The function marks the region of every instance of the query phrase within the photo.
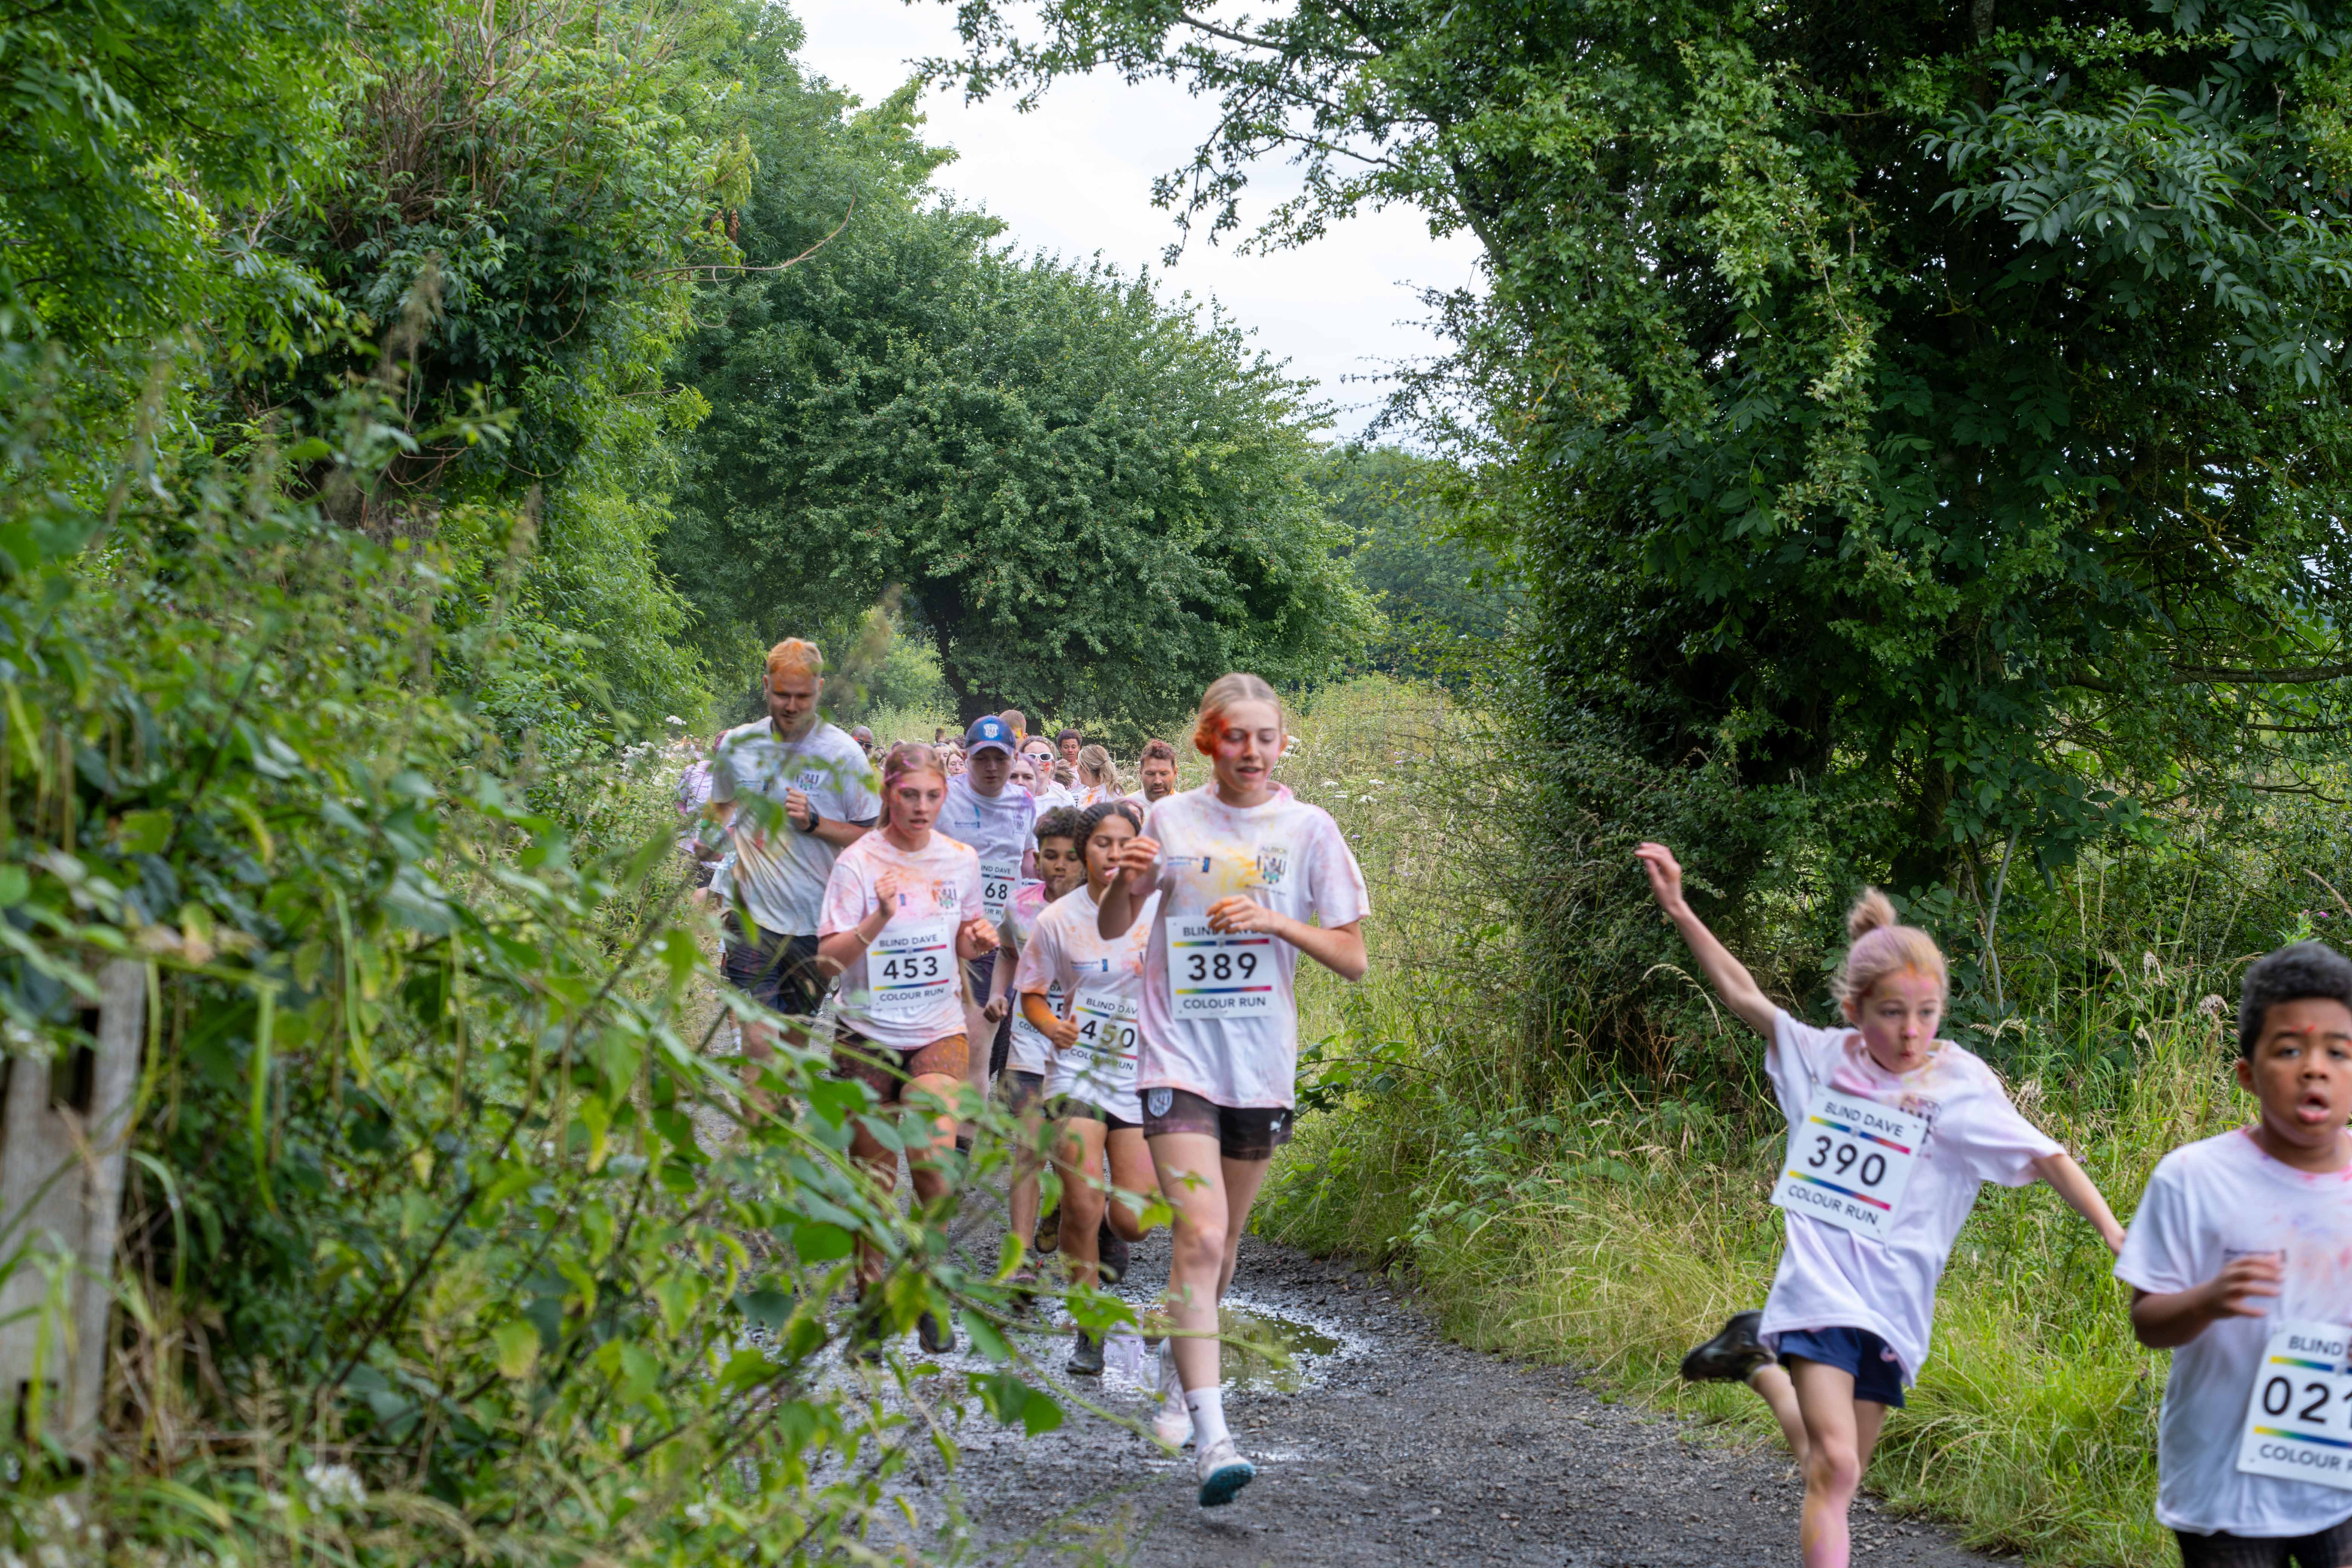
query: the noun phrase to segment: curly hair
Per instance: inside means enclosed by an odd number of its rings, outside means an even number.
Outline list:
[[[1034,826],[1033,837],[1040,844],[1051,837],[1069,839],[1075,848],[1082,847],[1085,840],[1081,831],[1081,815],[1076,807],[1064,805],[1052,808],[1041,815]]]
[[[2251,1059],[2261,1037],[2270,1007],[2306,998],[2334,999],[2352,1008],[2352,963],[2322,942],[2308,939],[2275,950],[2250,966],[2243,976],[2239,1011],[2239,1049],[2242,1057]]]

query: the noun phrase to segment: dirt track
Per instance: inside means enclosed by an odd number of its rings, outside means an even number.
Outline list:
[[[1105,1563],[1186,1568],[1482,1563],[1601,1568],[1738,1568],[1793,1563],[1801,1485],[1785,1456],[1726,1446],[1720,1437],[1625,1405],[1603,1405],[1567,1369],[1522,1366],[1446,1343],[1385,1287],[1345,1268],[1247,1241],[1232,1305],[1303,1331],[1327,1352],[1300,1357],[1296,1373],[1228,1390],[1228,1420],[1260,1475],[1232,1507],[1208,1512],[1196,1508],[1191,1461],[1165,1458],[1149,1439],[1077,1410],[1064,1429],[1025,1441],[981,1418],[964,1426],[962,1459],[951,1478],[935,1460],[907,1495],[931,1525],[962,1513],[975,1554],[986,1562]],[[1891,1518],[1866,1504],[1856,1514],[1857,1563],[1952,1568],[1997,1561],[1962,1550],[1934,1530]],[[1106,1408],[1146,1419],[1142,1385],[1115,1373],[1087,1392]],[[1165,1276],[1163,1232],[1138,1249],[1130,1299],[1144,1300]],[[1032,1352],[1058,1374],[1066,1335],[1030,1335]]]

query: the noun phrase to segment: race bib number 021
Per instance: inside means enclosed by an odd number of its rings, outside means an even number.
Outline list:
[[[2347,1366],[2347,1330],[2341,1326],[2312,1321],[2285,1321],[2273,1331],[2254,1374],[2236,1468],[2242,1473],[2309,1482],[2352,1491],[2352,1366]]]
[[[1775,1206],[1882,1240],[1890,1233],[1928,1131],[1926,1120],[1825,1086],[1816,1095],[1807,1116],[1792,1128],[1783,1171],[1770,1199]]]
[[[1169,918],[1164,928],[1171,1015],[1177,1020],[1254,1016],[1272,1013],[1275,999],[1274,938],[1263,932],[1217,932],[1204,917]]]
[[[953,947],[954,921],[943,915],[924,919],[895,919],[870,945],[866,957],[869,988],[877,1015],[897,1015],[921,1011],[955,990],[958,979]]]
[[[1019,882],[1019,861],[983,860],[981,865],[982,901],[985,914],[992,922],[1001,920],[1006,906]]]

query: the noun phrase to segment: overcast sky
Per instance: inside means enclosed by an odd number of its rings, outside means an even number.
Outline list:
[[[935,178],[940,186],[1005,220],[1015,243],[1079,261],[1098,254],[1129,273],[1147,265],[1160,273],[1160,251],[1176,236],[1172,215],[1150,205],[1151,178],[1185,162],[1214,110],[1167,83],[1131,88],[1111,78],[1056,83],[1035,111],[1019,115],[1005,100],[968,107],[952,89],[927,96],[927,139],[960,153]],[[1334,431],[1356,434],[1385,388],[1345,378],[1382,372],[1386,363],[1425,355],[1437,344],[1417,323],[1426,313],[1417,290],[1457,286],[1472,278],[1476,246],[1465,236],[1433,241],[1418,214],[1396,210],[1354,219],[1307,247],[1252,257],[1195,239],[1164,281],[1174,290],[1214,297],[1262,348],[1341,405]],[[894,0],[793,0],[806,34],[805,66],[872,103],[906,81],[911,58],[955,52],[952,9],[933,0],[908,6]],[[1260,170],[1242,216],[1255,221],[1293,180],[1279,162]]]

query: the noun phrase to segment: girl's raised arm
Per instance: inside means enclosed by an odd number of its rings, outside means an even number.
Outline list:
[[[1662,844],[1644,842],[1636,850],[1658,903],[1678,929],[1708,981],[1733,1012],[1758,1032],[1769,1039],[1780,1009],[1764,995],[1745,966],[1727,950],[1688,906],[1683,893],[1681,869],[1671,850]]]

